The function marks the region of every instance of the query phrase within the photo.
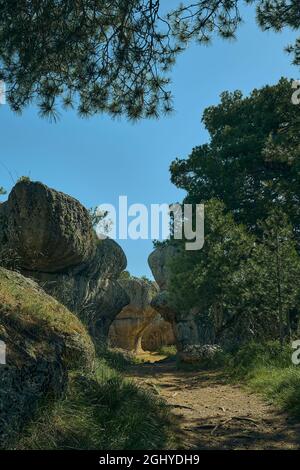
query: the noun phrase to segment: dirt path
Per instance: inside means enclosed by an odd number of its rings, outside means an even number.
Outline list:
[[[284,414],[280,413],[271,405],[265,402],[256,395],[249,392],[237,385],[228,384],[220,372],[182,372],[177,370],[174,362],[163,362],[153,364],[145,363],[131,368],[128,375],[144,387],[149,387],[167,401],[177,422],[178,434],[183,449],[300,449],[300,424],[296,423]]]

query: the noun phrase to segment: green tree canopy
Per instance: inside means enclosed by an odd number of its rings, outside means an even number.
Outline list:
[[[41,114],[55,120],[58,116],[57,105],[61,102],[67,107],[76,106],[80,115],[86,116],[105,111],[113,116],[125,115],[130,119],[138,119],[142,117],[156,117],[163,112],[167,113],[172,110],[172,98],[168,89],[169,77],[168,73],[177,56],[193,39],[206,44],[216,35],[226,38],[233,38],[242,19],[239,8],[244,4],[253,3],[253,0],[199,0],[192,3],[186,0],[178,7],[164,15],[165,3],[159,0],[48,0],[0,0],[0,79],[5,80],[7,87],[7,98],[13,110],[20,112],[32,101],[37,102]],[[258,24],[263,28],[279,30],[287,26],[298,30],[300,23],[300,9],[298,0],[256,0]],[[300,41],[289,49],[294,52],[294,63],[300,64]]]
[[[243,262],[247,260],[254,245],[254,238],[250,236],[242,225],[235,222],[232,215],[226,211],[223,202],[212,200],[207,203],[205,213],[205,243],[203,249],[195,252],[186,251],[184,243],[179,244],[181,248],[180,253],[171,261],[171,280],[169,290],[169,301],[175,309],[186,313],[194,309],[197,313],[198,322],[202,324],[201,329],[209,325],[212,332],[211,340],[216,340],[218,336],[237,313],[243,311],[240,300],[241,294],[240,272]]]
[[[171,164],[171,179],[178,187],[188,191],[184,203],[205,204],[205,243],[202,251],[186,252],[184,242],[174,241],[181,249],[179,255],[171,262],[171,280],[169,288],[169,302],[183,312],[194,312],[201,332],[205,331],[205,341],[219,341],[223,333],[230,331],[230,343],[237,338],[241,341],[253,338],[262,340],[280,338],[281,342],[290,337],[294,326],[300,321],[300,288],[299,284],[300,268],[300,215],[299,211],[300,185],[299,153],[300,149],[299,122],[299,108],[291,103],[291,82],[282,78],[277,85],[256,90],[248,97],[244,98],[240,92],[222,94],[221,103],[205,110],[203,120],[210,135],[210,142],[197,147],[187,159],[178,159]]]
[[[300,125],[299,108],[291,103],[291,82],[282,78],[277,85],[265,87],[259,90],[254,90],[249,97],[243,97],[241,92],[223,93],[220,104],[206,109],[202,120],[210,135],[210,142],[195,148],[187,159],[176,159],[171,166],[171,177],[176,186],[186,190],[188,194],[185,202],[194,203],[206,202],[213,198],[223,201],[227,209],[233,212],[237,222],[243,223],[253,231],[260,231],[259,221],[266,218],[275,206],[285,211],[288,215],[298,236],[300,235],[300,137],[299,133]]]
[[[212,200],[206,206],[206,237],[203,249],[197,252],[185,251],[183,243],[180,252],[171,262],[171,276],[168,294],[170,304],[181,312],[195,312],[195,319],[199,326],[199,330],[205,342],[219,342],[224,334],[234,346],[236,341],[241,342],[253,339],[280,339],[282,343],[291,337],[293,331],[297,331],[297,325],[299,320],[300,294],[299,278],[300,274],[300,259],[297,250],[292,228],[285,214],[275,210],[261,225],[263,236],[258,239],[249,233],[244,226],[235,222],[231,214],[226,211],[224,206],[220,201]]]
[[[276,337],[280,338],[282,344],[286,337],[291,337],[293,323],[299,314],[300,300],[299,296],[300,292],[299,280],[300,272],[300,260],[297,250],[292,228],[286,215],[280,211],[275,210],[261,225],[263,236],[262,240],[256,242],[250,257],[243,265],[241,270],[243,274],[240,284],[242,290],[241,303],[250,318],[254,318],[256,324],[278,325]]]

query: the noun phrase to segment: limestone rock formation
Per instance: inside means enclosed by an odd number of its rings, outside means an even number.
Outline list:
[[[91,334],[95,339],[107,338],[109,327],[115,317],[129,301],[127,294],[118,282],[119,275],[126,267],[127,260],[121,247],[111,239],[98,240],[93,230],[88,212],[78,201],[64,194],[49,188],[41,183],[22,181],[16,185],[9,196],[8,201],[0,205],[0,219],[2,226],[0,236],[2,240],[0,260],[0,265],[19,270],[27,277],[31,277],[42,286],[45,291],[54,297],[77,315],[88,327]]]
[[[156,310],[151,307],[151,301],[158,293],[158,289],[155,283],[136,278],[129,278],[131,279],[121,280],[120,283],[130,298],[130,303],[121,312],[116,318],[111,326],[109,336],[111,346],[139,353],[145,350],[154,350],[159,347],[167,341],[169,345],[172,340],[172,328],[170,324],[166,326],[163,320]],[[152,328],[152,335],[149,333]],[[158,332],[162,326],[160,333]]]
[[[84,270],[79,273],[59,273],[53,274],[28,271],[23,271],[23,274],[34,279],[51,295],[68,307],[71,311],[76,313],[83,322],[88,326],[90,334],[97,340],[105,340],[108,335],[109,328],[116,316],[129,301],[128,295],[119,283],[117,279],[120,273],[126,266],[126,258],[120,246],[112,240],[107,239],[98,241],[95,255],[91,262]]]
[[[197,313],[196,311],[182,312],[178,311],[174,306],[170,305],[168,297],[168,285],[170,278],[170,273],[169,264],[173,256],[176,256],[176,248],[171,245],[165,245],[157,248],[149,257],[148,261],[154,277],[161,290],[157,296],[151,301],[151,306],[160,313],[165,320],[172,323],[174,333],[178,352],[179,358],[186,361],[188,355],[185,351],[192,351],[192,349],[187,347],[201,344],[199,328],[197,323],[195,320]]]
[[[175,340],[173,328],[170,322],[164,320],[161,315],[157,315],[150,324],[144,332],[142,339],[141,345],[143,350],[146,351],[157,352],[163,346],[171,346],[175,344]]]
[[[66,387],[70,370],[77,370],[92,371],[94,362],[94,348],[90,338],[79,319],[41,289],[37,284],[17,273],[0,268],[0,339],[6,346],[6,365],[0,364],[0,448],[7,446],[11,437],[21,430],[26,421],[31,418],[41,398],[50,396],[57,397],[62,395]]]
[[[95,249],[94,236],[88,212],[77,200],[60,192],[54,191],[43,184],[24,181],[17,184],[10,194],[7,202],[2,205],[3,214],[7,216],[6,235],[10,246],[14,248],[18,256],[19,266],[23,269],[47,273],[65,271],[71,268],[81,269],[93,257]]]
[[[159,287],[162,292],[167,290],[168,284],[170,277],[169,263],[176,254],[177,250],[173,245],[164,245],[159,247],[150,254],[148,261],[150,267],[156,281]]]
[[[196,363],[200,361],[209,361],[216,358],[217,354],[222,353],[222,348],[217,345],[207,344],[209,345],[190,345],[185,347],[181,354],[181,359],[186,363]]]

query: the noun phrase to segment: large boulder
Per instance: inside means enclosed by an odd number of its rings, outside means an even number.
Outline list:
[[[170,272],[169,265],[174,256],[176,256],[177,250],[175,246],[171,245],[162,245],[154,250],[150,255],[148,259],[148,263],[152,272],[153,276],[161,291],[167,290],[170,277]]]
[[[118,282],[119,275],[126,267],[127,262],[125,254],[119,245],[112,240],[99,240],[93,229],[88,211],[76,200],[62,193],[49,188],[39,182],[22,181],[15,186],[9,196],[8,201],[0,205],[0,219],[1,225],[0,236],[1,242],[0,265],[19,271],[25,276],[34,279],[46,291],[78,316],[87,326],[92,336],[97,340],[106,338],[110,325],[116,316],[129,301],[128,296]]]
[[[64,271],[73,268],[81,269],[93,257],[95,248],[95,237],[88,212],[76,199],[57,191],[51,189],[41,183],[35,183],[28,181],[22,181],[15,186],[10,194],[7,202],[2,205],[2,214],[7,216],[6,235],[8,244],[17,254],[19,266],[23,269],[48,273]]]
[[[92,371],[94,364],[94,348],[91,340],[86,330],[77,317],[71,313],[63,306],[43,291],[37,284],[17,273],[0,268],[0,338],[1,344],[6,346],[6,364],[0,365],[0,448],[8,446],[11,438],[17,434],[31,417],[41,400],[45,398],[62,396],[68,383],[68,375],[70,371]]]
[[[158,288],[156,284],[150,281],[136,278],[125,279],[119,282],[130,298],[130,303],[120,312],[111,326],[109,334],[109,339],[112,346],[139,353],[143,352],[143,349],[150,350],[154,344],[153,334],[149,336],[150,333],[149,328],[154,328],[154,324],[157,330],[165,323],[157,311],[150,306],[152,300],[158,293]],[[156,334],[156,343],[157,347],[161,346],[164,342],[163,331],[161,331],[161,335]],[[170,323],[169,330],[172,330]],[[167,339],[171,336],[170,332]],[[144,339],[146,334],[146,342]],[[166,332],[165,324],[164,331]],[[161,339],[161,344],[158,343]]]

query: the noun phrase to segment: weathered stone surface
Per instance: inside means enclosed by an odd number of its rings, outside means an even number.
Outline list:
[[[136,353],[140,353],[143,351],[157,351],[161,346],[174,344],[174,336],[171,324],[165,321],[157,311],[151,307],[151,302],[158,294],[158,287],[155,283],[141,279],[133,278],[126,280],[121,280],[120,283],[126,292],[130,299],[130,303],[120,312],[111,326],[109,335],[110,343],[113,347],[121,348]]]
[[[6,238],[9,246],[16,251],[20,268],[47,273],[64,271],[65,273],[70,267],[80,269],[93,257],[95,248],[95,237],[88,212],[77,200],[60,192],[50,189],[44,184],[24,181],[17,183],[10,194],[7,202],[3,204],[2,212],[7,215]]]
[[[23,426],[31,416],[38,404],[40,399],[51,396],[57,397],[62,395],[66,387],[70,370],[79,370],[92,371],[94,363],[94,348],[90,338],[79,319],[46,293],[35,283],[19,274],[0,268],[0,340],[6,344],[6,365],[0,365],[0,448],[6,447],[11,437],[21,430]]]
[[[197,345],[201,344],[198,324],[196,321],[197,311],[182,312],[177,310],[170,303],[168,297],[168,286],[170,279],[170,272],[169,265],[170,261],[176,254],[176,248],[168,245],[157,248],[149,257],[148,261],[154,277],[156,281],[161,289],[161,291],[151,302],[151,306],[160,313],[163,318],[172,324],[178,351],[179,358],[185,361],[187,357],[186,348],[193,345]]]
[[[106,239],[96,241],[96,248],[95,255],[91,257],[84,271],[85,276],[94,279],[104,278],[107,279],[119,279],[120,274],[126,269],[127,263],[127,259],[123,250],[114,240],[108,238]]]
[[[166,322],[159,314],[151,323],[147,328],[144,333],[142,337],[142,349],[145,351],[150,351],[154,352],[159,350],[163,346],[170,346],[175,344],[175,340],[173,328],[170,322]]]
[[[173,307],[170,306],[168,302],[168,296],[167,291],[163,291],[158,293],[156,297],[153,298],[151,302],[151,306],[158,312],[159,312],[164,319],[166,321],[172,323],[170,324],[174,324],[176,319],[176,313]]]
[[[0,235],[2,239],[0,265],[13,269],[18,269],[27,277],[31,277],[42,286],[45,291],[54,297],[77,315],[88,327],[91,334],[96,340],[106,338],[111,323],[115,317],[130,300],[118,282],[119,275],[126,267],[127,262],[125,254],[119,245],[111,239],[98,240],[92,228],[88,211],[77,201],[69,196],[49,188],[43,184],[25,181],[18,183],[12,191],[7,202],[0,205],[0,216],[1,226]]]
[[[62,273],[53,274],[24,271],[23,274],[36,280],[43,288],[48,293],[65,305],[69,309],[77,314],[80,319],[87,325],[90,333],[95,340],[105,340],[108,335],[109,328],[115,317],[129,302],[129,297],[119,283],[117,279],[126,266],[126,258],[123,251],[119,245],[111,240],[107,239],[98,241],[95,255],[85,269],[79,273],[60,274]]]
[[[130,302],[119,314],[111,326],[109,336],[110,343],[113,347],[117,347],[138,353],[142,351],[142,338],[145,331],[158,314],[150,305],[152,298],[157,294],[158,290],[155,284],[141,279],[133,278],[126,280],[121,280],[120,284],[129,296]]]
[[[181,359],[186,363],[191,363],[189,364],[197,363],[205,361],[213,360],[216,356],[218,354],[222,352],[222,348],[217,345],[207,344],[209,345],[190,345],[185,347],[181,354]]]
[[[158,285],[161,291],[167,290],[167,288],[170,276],[169,264],[172,259],[176,254],[177,250],[174,246],[170,245],[166,245],[159,247],[151,253],[148,259],[148,262],[154,277],[154,278]]]

